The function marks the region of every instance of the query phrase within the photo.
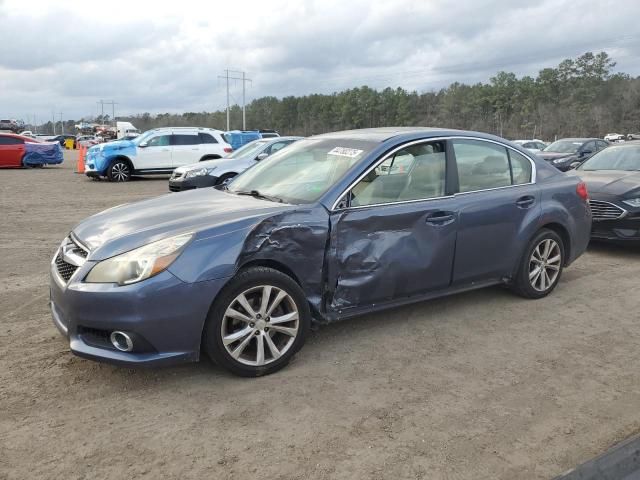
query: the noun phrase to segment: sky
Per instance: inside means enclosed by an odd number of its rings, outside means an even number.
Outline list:
[[[226,107],[225,69],[244,71],[251,82],[246,83],[246,103],[258,97],[329,93],[364,84],[374,88],[400,87],[421,92],[435,90],[456,81],[469,83],[487,80],[499,70],[512,71],[519,75],[535,75],[540,69],[589,51],[606,50],[617,63],[616,70],[640,76],[640,1],[546,0],[537,1],[484,0],[332,0],[136,1],[0,0],[0,117],[44,121],[55,118],[78,119],[96,115],[99,100],[116,101],[116,116],[149,113],[221,110]],[[230,80],[230,103],[242,102],[242,81]]]

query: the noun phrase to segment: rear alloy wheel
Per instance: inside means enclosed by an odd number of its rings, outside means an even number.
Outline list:
[[[239,274],[223,292],[213,308],[206,325],[204,344],[209,356],[220,365],[236,374],[244,376],[259,376],[275,372],[287,364],[291,357],[301,348],[309,328],[310,314],[306,300],[300,287],[289,277],[273,269],[256,267]]]
[[[108,170],[107,175],[109,181],[114,182],[125,182],[130,180],[131,174],[131,170],[129,165],[126,161],[122,160],[117,160],[112,163]]]
[[[540,298],[549,294],[556,286],[560,278],[564,264],[564,247],[561,237],[555,232],[544,228],[531,241],[522,260],[514,286],[517,293],[527,298]]]

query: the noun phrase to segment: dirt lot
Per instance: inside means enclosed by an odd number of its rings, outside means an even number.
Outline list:
[[[0,283],[0,479],[51,478],[61,479],[141,478],[398,479],[550,478],[640,430],[640,250],[595,245],[566,272],[558,289],[550,298],[533,302],[520,299],[499,288],[488,289],[331,325],[316,332],[288,368],[272,376],[253,380],[232,377],[208,362],[169,369],[131,370],[93,363],[73,356],[53,325],[48,310],[48,265],[54,250],[73,225],[87,215],[115,205],[167,192],[167,179],[147,179],[119,185],[91,181],[73,172],[74,152],[67,152],[67,162],[60,168],[1,171]]]

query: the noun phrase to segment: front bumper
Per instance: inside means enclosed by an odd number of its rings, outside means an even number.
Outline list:
[[[88,261],[75,272],[66,284],[58,274],[54,262],[52,262],[50,285],[50,305],[54,324],[63,336],[68,339],[72,353],[84,358],[127,366],[161,366],[199,360],[202,331],[211,304],[227,279],[222,279],[193,283],[185,283],[167,271],[139,283],[126,286],[116,286],[112,284],[91,284],[80,281],[95,263]],[[131,352],[121,352],[111,345],[107,336],[116,329],[133,334],[135,349]]]
[[[175,179],[171,178],[169,181],[169,190],[173,192],[177,192],[195,189],[198,188],[206,188],[215,186],[218,179],[218,176],[205,175],[193,177],[186,179],[184,177]]]
[[[615,220],[608,220],[594,221],[591,233],[591,238],[595,240],[599,240],[624,243],[636,243],[640,244],[640,216],[635,218],[631,217]]]

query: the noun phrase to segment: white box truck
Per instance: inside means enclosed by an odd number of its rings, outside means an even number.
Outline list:
[[[122,139],[133,138],[139,135],[140,131],[132,124],[129,122],[121,122],[119,120],[116,124],[117,135],[117,139]]]

